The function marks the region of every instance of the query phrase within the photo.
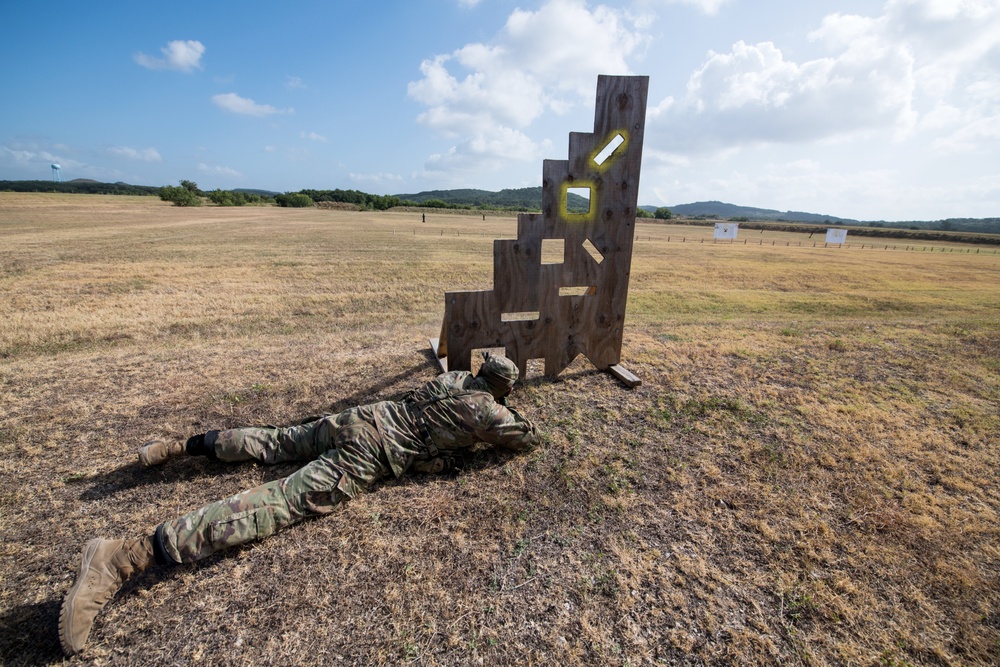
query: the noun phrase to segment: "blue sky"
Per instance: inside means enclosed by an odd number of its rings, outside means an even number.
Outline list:
[[[61,163],[63,179],[84,178],[160,186],[193,179],[204,189],[244,187],[288,191],[310,188],[350,188],[383,194],[466,187],[494,190],[540,185],[542,158],[565,159],[569,132],[591,130],[597,74],[649,74],[651,78],[640,204],[665,205],[707,200],[876,220],[1000,217],[1000,0],[812,0],[626,0],[621,2],[468,0],[357,2],[56,2],[6,3],[0,59],[0,179],[49,179],[53,162]]]

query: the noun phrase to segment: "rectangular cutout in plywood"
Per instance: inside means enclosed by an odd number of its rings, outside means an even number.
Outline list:
[[[598,265],[604,260],[604,256],[589,239],[586,239],[582,245],[584,249]]]
[[[538,358],[534,359],[528,359],[526,363],[526,368],[525,379],[544,376],[545,364],[544,358]]]
[[[567,287],[559,287],[559,297],[572,296],[591,296],[596,294],[596,286],[571,286]]]
[[[565,203],[565,210],[578,214],[589,214],[591,205],[591,189],[588,187],[566,187],[566,195],[567,199]],[[582,208],[582,204],[578,207],[573,205],[575,202],[570,201],[570,195],[575,195],[586,200],[586,208]]]
[[[603,165],[606,160],[613,155],[616,149],[624,143],[624,137],[620,134],[616,134],[608,144],[595,156],[594,160],[597,165]]]
[[[541,264],[562,264],[565,260],[565,240],[560,238],[558,239],[543,239],[541,251]]]
[[[488,353],[492,355],[506,356],[506,349],[503,347],[494,347],[490,348],[476,348],[471,351],[471,371],[474,375],[477,374],[484,360],[483,353]]]
[[[501,313],[501,322],[507,322],[532,321],[538,320],[540,316],[540,311],[527,311],[525,312],[517,312]]]

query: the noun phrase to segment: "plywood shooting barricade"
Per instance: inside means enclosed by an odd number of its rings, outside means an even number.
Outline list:
[[[582,353],[599,369],[609,371],[630,387],[642,382],[620,364],[633,243],[648,88],[648,76],[598,76],[593,133],[570,132],[568,160],[543,160],[542,214],[519,214],[516,239],[494,240],[494,289],[445,293],[445,309],[440,338],[429,340],[443,370],[470,370],[474,349],[503,348],[525,378],[529,359],[544,359],[544,375],[554,378]],[[589,209],[586,213],[570,212],[566,198],[574,189],[589,197]],[[546,254],[562,261],[543,262],[543,246]]]

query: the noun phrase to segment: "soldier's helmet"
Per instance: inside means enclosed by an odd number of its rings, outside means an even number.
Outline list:
[[[514,385],[519,376],[518,368],[514,363],[505,357],[485,353],[483,363],[479,370],[477,376],[485,381],[491,393],[498,398],[505,395]]]

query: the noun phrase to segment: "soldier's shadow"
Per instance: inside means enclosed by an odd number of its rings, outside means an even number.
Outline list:
[[[62,662],[63,656],[58,641],[58,620],[61,601],[58,597],[41,602],[17,605],[0,613],[0,664],[9,665],[45,665]]]
[[[386,397],[382,394],[388,389],[405,380],[410,380],[419,375],[424,375],[428,367],[427,362],[416,364],[407,369],[387,378],[375,385],[365,390],[343,398],[328,407],[329,412],[337,412],[360,405],[379,400],[392,400],[399,397],[392,396]],[[427,361],[434,361],[434,366],[437,366],[433,353],[428,350],[424,350],[423,355]],[[413,382],[407,389],[413,389],[417,388],[417,382]],[[430,380],[433,376],[424,378],[420,381]]]
[[[67,480],[67,485],[75,485],[90,484],[89,488],[85,489],[80,495],[80,500],[100,500],[131,489],[147,485],[160,484],[166,481],[189,481],[204,475],[207,467],[225,465],[205,460],[186,461],[187,465],[168,465],[154,469],[143,468],[137,461],[126,464],[107,472],[78,479]]]

